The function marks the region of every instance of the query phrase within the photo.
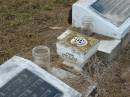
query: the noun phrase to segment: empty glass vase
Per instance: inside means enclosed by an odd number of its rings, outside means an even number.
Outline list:
[[[45,69],[49,69],[50,67],[50,50],[47,46],[41,45],[40,46],[36,46],[38,47],[33,48],[32,53],[33,58],[33,62],[42,67]]]

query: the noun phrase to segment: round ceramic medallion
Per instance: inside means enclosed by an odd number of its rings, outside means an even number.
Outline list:
[[[78,36],[74,37],[71,41],[71,44],[75,45],[79,47],[84,46],[88,44],[88,41],[83,37]]]

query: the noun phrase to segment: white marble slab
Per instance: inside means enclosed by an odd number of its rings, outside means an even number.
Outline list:
[[[129,16],[125,21],[122,22],[120,26],[117,26],[112,23],[112,21],[115,22],[113,21],[115,20],[109,21],[111,20],[104,17],[101,15],[100,15],[101,13],[95,11],[91,6],[93,3],[97,1],[98,0],[78,0],[74,5],[73,3],[72,10],[72,25],[75,27],[82,27],[83,18],[86,17],[91,17],[92,19],[92,24],[93,28],[92,31],[99,34],[111,37],[118,39],[121,39],[129,32],[130,28],[130,20]],[[128,1],[129,0],[124,0],[124,3],[127,3]],[[125,10],[129,10],[127,8],[129,7],[125,7],[124,11]],[[114,12],[112,13],[116,13],[118,10],[118,9]],[[110,2],[112,1],[110,0],[109,0]],[[129,14],[128,12],[127,14]],[[117,19],[116,17],[115,19]]]
[[[47,72],[47,71],[44,70],[35,64],[28,60],[17,56],[15,56],[0,66],[0,87],[4,86],[7,82],[19,73],[24,69],[26,68],[27,69],[31,71],[40,77],[44,80],[46,81],[58,89],[63,92],[64,96],[62,97],[81,97],[81,94],[72,88],[67,85],[63,82]]]

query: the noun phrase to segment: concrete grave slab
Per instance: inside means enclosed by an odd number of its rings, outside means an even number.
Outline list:
[[[35,64],[28,60],[17,56],[15,56],[0,66],[0,95],[5,95],[2,89],[10,80],[16,76],[21,72],[26,69],[33,73],[34,74],[38,77],[45,81],[46,82],[50,85],[54,87],[60,91],[63,95],[62,96],[60,95],[56,95],[53,97],[81,97],[81,94],[69,86],[67,85],[63,82],[52,75],[50,74],[46,71],[39,67]],[[13,94],[14,95],[15,95],[16,91],[14,91]],[[9,90],[11,89],[7,88],[5,89],[9,89]],[[31,87],[33,85],[32,83]],[[6,91],[7,93],[9,92],[7,91]],[[21,81],[23,80],[18,80]],[[6,96],[1,96],[4,97]],[[38,97],[40,96],[35,96]],[[26,76],[25,74],[24,76]],[[37,86],[36,84],[35,86]],[[17,92],[19,92],[18,90]],[[12,96],[14,97],[15,97],[15,96]]]
[[[60,57],[64,60],[64,64],[65,64],[71,67],[75,68],[75,70],[80,71],[82,71],[82,69],[87,62],[89,58],[97,52],[98,44],[99,44],[99,40],[96,39],[80,33],[69,29],[67,30],[57,38],[58,40],[56,44],[57,48],[57,52]],[[73,42],[75,43],[72,43]]]
[[[86,21],[83,21],[83,18],[87,17],[91,17],[92,19],[92,23],[91,23],[93,27],[91,30],[96,33],[107,36],[112,37],[117,39],[121,39],[129,32],[130,28],[130,13],[129,0],[110,0],[78,0],[74,5],[73,3],[72,10],[72,25],[75,27],[81,28],[83,25],[83,23],[81,23]]]
[[[115,39],[111,40],[101,40],[99,44],[98,49],[97,55],[105,62],[110,62],[114,59],[115,59],[118,54],[119,54],[121,47],[121,40],[118,40]]]

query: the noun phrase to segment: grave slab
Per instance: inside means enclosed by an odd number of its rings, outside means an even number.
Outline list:
[[[112,62],[114,58],[115,59],[117,56],[118,55],[119,55],[121,48],[121,40],[117,40],[116,39],[112,40],[101,40],[98,47],[98,50],[97,54],[101,59],[102,60],[106,63],[108,62]]]
[[[74,89],[69,86],[49,73],[38,66],[30,61],[26,59],[16,56],[15,56],[0,66],[0,97],[81,97],[81,94]]]
[[[74,5],[73,3],[72,10],[72,25],[75,27],[82,28],[82,27],[84,23],[82,22],[88,22],[83,20],[85,19],[83,18],[89,18],[89,16],[92,20],[92,28],[91,30],[96,33],[107,36],[112,37],[117,39],[121,39],[129,32],[130,28],[130,11],[129,0],[110,0],[78,0]]]
[[[98,46],[99,44],[99,40],[96,39],[83,34],[73,30],[67,29],[69,30],[67,30],[57,38],[58,40],[56,44],[57,48],[57,52],[58,54],[64,61],[63,63],[73,68],[78,71],[82,71],[82,69],[86,63],[87,63],[89,58],[94,55],[97,51]]]

